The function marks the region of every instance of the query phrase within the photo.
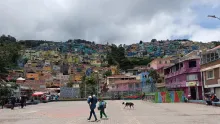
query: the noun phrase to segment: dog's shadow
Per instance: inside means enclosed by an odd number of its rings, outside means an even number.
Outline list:
[[[135,110],[135,108],[122,108],[125,110]]]

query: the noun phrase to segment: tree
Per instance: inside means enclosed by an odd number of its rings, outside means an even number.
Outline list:
[[[102,86],[101,91],[101,93],[106,93],[109,89],[107,83],[106,83]]]
[[[17,60],[19,59],[20,55],[19,53],[22,48],[21,45],[16,42],[0,42],[0,73],[5,73],[7,72],[7,68],[10,68],[8,69],[12,68],[17,67]]]
[[[97,94],[97,82],[95,78],[95,75],[93,74],[90,76],[83,76],[82,79],[82,83],[80,85],[80,93],[81,97],[87,97],[87,95],[90,95],[92,93]],[[86,90],[86,94],[85,92]]]
[[[152,39],[151,42],[154,43],[152,42],[157,42],[157,40],[156,39]]]
[[[111,70],[107,70],[109,71],[104,72],[103,76],[104,78],[112,75],[112,74]]]
[[[143,42],[142,39],[139,43],[140,44],[144,43]]]
[[[0,80],[0,85],[1,83],[0,88],[0,99],[4,97],[10,97],[12,95],[12,91],[13,89],[17,89],[18,87],[18,85],[14,82],[7,82],[3,80]]]
[[[119,66],[120,69],[124,70],[128,69],[133,68],[133,64],[125,57],[125,51],[124,47],[121,46],[123,45],[119,45],[119,47],[115,46],[117,45],[112,44],[112,46],[110,46],[111,50],[107,53],[107,58],[109,66],[110,65],[115,65]]]
[[[220,41],[212,41],[212,43],[213,43],[215,47],[220,45]]]
[[[149,69],[149,78],[150,76],[153,80],[153,83],[158,83],[158,81],[160,77],[159,75],[155,70],[151,69],[150,71]]]
[[[67,87],[73,87],[73,83],[72,82],[68,82],[67,85]]]

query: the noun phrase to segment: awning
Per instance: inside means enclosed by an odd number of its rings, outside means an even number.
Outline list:
[[[33,96],[40,96],[44,94],[44,92],[36,92],[31,95]]]
[[[31,90],[31,88],[24,86],[20,86],[20,89],[27,90]]]
[[[17,78],[17,81],[24,81],[25,79],[21,77]]]

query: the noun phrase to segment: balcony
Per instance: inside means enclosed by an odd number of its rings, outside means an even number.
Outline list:
[[[184,81],[180,81],[182,82],[174,83],[167,83],[164,85],[168,88],[175,88],[186,87],[186,82]]]
[[[156,87],[158,88],[163,87],[165,87],[165,83],[156,83]]]
[[[200,72],[200,67],[196,67],[192,68],[182,68],[179,70],[175,72],[165,75],[165,78],[169,78],[182,74],[187,73],[191,73]]]

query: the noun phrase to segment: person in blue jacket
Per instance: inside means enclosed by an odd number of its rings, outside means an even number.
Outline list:
[[[97,118],[95,112],[96,104],[98,100],[97,99],[95,95],[91,95],[88,99],[87,101],[90,107],[90,115],[88,119],[89,121],[91,119],[92,113],[95,118],[95,121],[97,121]]]

